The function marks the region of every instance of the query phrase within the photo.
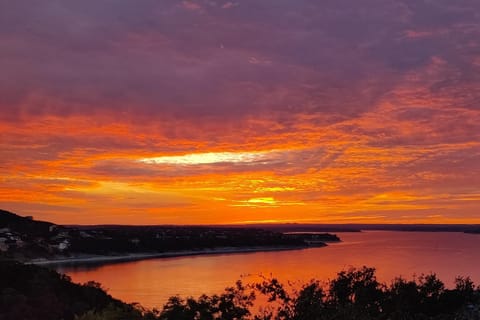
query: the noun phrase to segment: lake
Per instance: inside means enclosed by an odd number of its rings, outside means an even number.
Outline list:
[[[390,282],[394,277],[399,276],[409,279],[415,274],[435,272],[450,287],[455,277],[459,275],[470,276],[478,285],[480,281],[480,235],[440,232],[412,232],[368,231],[359,233],[337,233],[343,241],[321,248],[313,248],[294,250],[165,258],[99,265],[74,265],[57,267],[58,271],[69,275],[73,281],[81,283],[93,280],[101,283],[111,295],[127,302],[138,302],[144,306],[161,308],[169,296],[176,295],[197,297],[203,293],[212,294],[221,292],[225,287],[233,285],[240,278],[245,282],[257,280],[260,273],[266,276],[271,275],[283,281],[306,281],[310,279],[327,280],[333,278],[337,272],[350,266],[359,267],[366,265],[377,269],[377,276],[381,281]]]

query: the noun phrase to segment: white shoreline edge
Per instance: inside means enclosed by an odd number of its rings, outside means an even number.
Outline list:
[[[89,263],[134,261],[139,260],[159,258],[179,257],[188,256],[206,255],[227,254],[239,253],[262,252],[275,251],[300,250],[310,248],[315,248],[315,246],[297,247],[280,247],[248,247],[244,248],[224,247],[212,249],[176,251],[157,253],[144,253],[108,256],[75,256],[70,258],[54,259],[35,259],[25,262],[26,264],[45,265],[65,264],[72,263]]]

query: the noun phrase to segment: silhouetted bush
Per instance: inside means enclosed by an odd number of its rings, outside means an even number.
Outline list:
[[[454,289],[446,289],[442,281],[434,274],[423,275],[410,281],[400,278],[395,279],[390,285],[383,284],[377,281],[374,268],[363,267],[359,269],[354,268],[339,272],[336,277],[324,284],[314,280],[304,285],[298,291],[287,287],[274,278],[268,279],[246,286],[239,283],[232,294],[244,297],[243,304],[237,304],[243,312],[235,314],[233,318],[224,314],[218,306],[218,296],[202,296],[197,300],[190,298],[185,300],[179,297],[171,297],[160,315],[161,320],[188,319],[244,319],[267,320],[366,320],[370,319],[377,320],[417,320],[428,319],[432,320],[455,319],[469,320],[480,319],[480,291],[469,278],[458,277]],[[255,298],[260,295],[265,297],[266,305],[254,314],[252,310]]]
[[[77,316],[100,315],[100,319],[143,319],[142,312],[134,306],[126,304],[119,300],[113,298],[104,291],[98,283],[91,282],[81,285],[72,283],[68,277],[49,269],[33,265],[22,264],[14,261],[0,261],[0,320],[53,320],[57,319],[72,320]],[[113,309],[116,313],[115,317],[110,317]],[[122,318],[121,313],[126,316]]]

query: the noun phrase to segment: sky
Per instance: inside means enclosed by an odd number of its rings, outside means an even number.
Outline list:
[[[17,0],[0,2],[0,208],[52,222],[67,224],[212,224],[282,222],[315,223],[480,223],[480,1],[476,0],[189,0],[183,1],[159,0],[51,0],[46,2]]]

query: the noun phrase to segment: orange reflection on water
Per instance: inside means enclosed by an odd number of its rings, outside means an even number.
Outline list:
[[[204,293],[209,294],[220,293],[225,287],[233,285],[240,278],[246,283],[259,281],[258,275],[273,276],[284,282],[293,281],[296,286],[313,278],[324,281],[333,278],[337,272],[351,266],[360,267],[365,265],[377,268],[377,274],[380,280],[387,282],[400,275],[406,278],[423,273],[436,272],[447,285],[451,285],[455,277],[459,275],[471,276],[474,281],[480,282],[480,273],[477,267],[480,263],[480,236],[460,233],[433,233],[373,231],[358,233],[339,233],[344,242],[323,248],[315,248],[299,250],[168,258],[94,266],[63,267],[58,269],[71,276],[74,281],[83,283],[92,280],[100,282],[113,296],[129,302],[138,302],[145,306],[161,308],[169,296],[178,294],[184,297],[191,296],[197,297]]]

